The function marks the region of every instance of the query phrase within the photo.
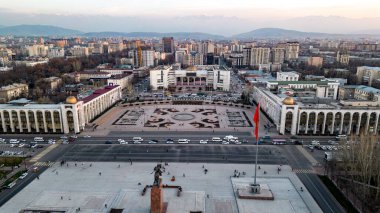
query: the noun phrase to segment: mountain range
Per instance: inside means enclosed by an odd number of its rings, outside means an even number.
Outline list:
[[[357,37],[369,36],[376,37],[380,37],[380,30],[372,30],[367,34],[334,34],[314,32],[306,32],[276,28],[261,28],[248,32],[234,35],[230,37],[226,37],[221,35],[212,34],[197,32],[176,32],[170,33],[148,32],[90,32],[87,33],[76,30],[47,25],[27,25],[5,26],[0,25],[0,35],[29,36],[72,36],[95,37],[118,37],[141,38],[147,38],[171,36],[177,39],[185,39],[189,38],[203,40],[208,39],[212,40],[235,39],[247,39],[270,38],[274,39],[279,38],[289,39],[308,38],[334,38]]]

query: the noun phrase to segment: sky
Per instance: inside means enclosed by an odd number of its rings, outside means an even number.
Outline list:
[[[143,31],[175,32],[184,31],[196,31],[227,35],[245,32],[262,27],[278,27],[297,30],[339,33],[347,33],[361,31],[380,30],[379,22],[380,18],[380,0],[320,0],[316,1],[300,0],[188,0],[51,0],[0,0],[0,25],[35,24],[47,24],[76,29],[87,32],[92,31],[118,31],[122,32]]]

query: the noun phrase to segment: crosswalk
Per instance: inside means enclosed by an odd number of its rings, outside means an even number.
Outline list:
[[[33,166],[45,167],[49,167],[53,165],[55,163],[53,162],[36,162]]]
[[[293,172],[296,173],[301,173],[306,174],[313,173],[315,172],[311,169],[293,169]]]

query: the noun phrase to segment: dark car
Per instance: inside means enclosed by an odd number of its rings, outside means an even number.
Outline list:
[[[105,144],[112,144],[112,142],[110,141],[106,141]]]
[[[298,140],[295,140],[293,141],[294,145],[303,145],[303,143],[302,142]]]

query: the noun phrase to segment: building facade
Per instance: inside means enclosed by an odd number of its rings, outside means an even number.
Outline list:
[[[355,101],[364,103],[360,106],[353,106],[342,101],[338,105],[332,101],[324,102],[308,102],[301,101],[297,102],[293,97],[281,97],[274,94],[267,89],[263,88],[254,87],[254,89],[252,97],[255,102],[260,102],[261,109],[272,119],[280,134],[303,135],[335,135],[344,134],[349,135],[351,134],[358,135],[362,133],[368,135],[378,135],[380,132],[380,108],[368,105],[363,106],[365,102],[359,100]]]
[[[357,79],[359,84],[365,84],[369,86],[372,86],[373,83],[380,80],[380,67],[372,67],[366,66],[362,66],[357,68]]]
[[[194,66],[184,70],[179,69],[175,69],[171,66],[160,66],[155,69],[150,71],[150,84],[153,90],[167,89],[171,88],[173,89],[180,88],[187,89],[185,88],[194,89],[198,91],[216,90],[225,91],[229,91],[230,87],[230,70],[222,69],[217,66]]]
[[[10,100],[18,97],[22,95],[28,95],[28,86],[29,85],[25,84],[14,83],[14,84],[6,86],[1,87],[0,90],[0,99],[4,100],[6,102]]]
[[[83,99],[78,101],[75,97],[71,96],[67,98],[65,103],[57,104],[36,104],[26,101],[22,102],[16,101],[0,105],[0,133],[6,134],[11,133],[77,133],[84,130],[85,126],[91,122],[97,116],[121,99],[121,86],[108,86],[104,88],[97,90],[91,95]]]

